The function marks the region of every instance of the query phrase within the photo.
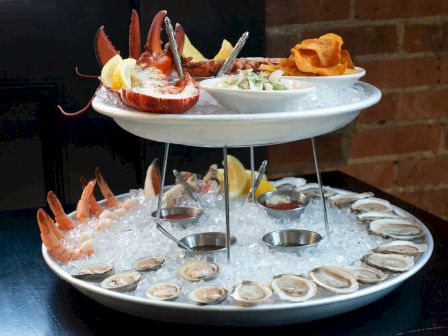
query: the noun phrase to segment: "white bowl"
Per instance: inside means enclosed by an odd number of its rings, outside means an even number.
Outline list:
[[[366,75],[366,70],[360,67],[355,67],[355,71],[356,69],[358,73],[345,75],[327,76],[284,76],[283,79],[292,79],[310,83],[315,84],[322,84],[330,86],[336,86],[341,87],[350,86],[357,82],[361,78]]]
[[[261,91],[242,90],[216,87],[217,83],[223,80],[223,78],[214,78],[205,80],[199,83],[200,88],[206,91],[211,95],[223,106],[231,110],[243,113],[252,113],[281,112],[287,112],[289,106],[304,95],[314,90],[315,85],[310,83],[293,79],[281,79],[285,82],[297,85],[298,89],[271,91]]]

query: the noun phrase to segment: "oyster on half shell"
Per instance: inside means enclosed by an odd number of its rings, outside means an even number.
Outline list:
[[[136,271],[143,272],[155,271],[161,268],[165,260],[163,257],[144,257],[137,260],[132,264],[132,268],[136,270]]]
[[[258,282],[254,281],[244,281],[234,287],[230,296],[240,305],[248,307],[249,306],[253,306],[261,303],[268,299],[272,294],[272,290],[268,287]]]
[[[359,193],[349,192],[350,193],[338,194],[329,197],[328,199],[330,203],[333,207],[342,208],[347,207],[354,202],[361,199],[365,198],[372,197],[374,194],[370,192]]]
[[[390,254],[372,253],[367,255],[366,255],[361,258],[362,261],[370,266],[384,270],[388,271],[397,272],[403,272],[408,270],[412,268],[414,264],[414,258],[411,256],[406,256],[398,254]]]
[[[394,210],[390,202],[386,200],[374,197],[370,197],[366,198],[360,199],[351,204],[350,208],[354,212],[380,211],[383,212],[391,212]]]
[[[137,285],[141,278],[141,274],[137,272],[133,271],[128,271],[113,275],[103,280],[100,285],[102,288],[111,290],[115,291],[124,292],[132,291],[136,289]]]
[[[347,293],[355,292],[358,288],[358,283],[355,275],[349,271],[345,269],[339,267],[331,266],[322,266],[314,269],[309,272],[309,275],[314,282],[318,285],[326,289],[338,294]]]
[[[155,300],[162,301],[172,301],[176,300],[179,296],[181,292],[181,286],[173,283],[158,283],[153,285],[149,288],[145,292],[148,298]]]
[[[179,274],[185,279],[193,282],[203,280],[205,281],[213,279],[217,277],[220,270],[218,265],[212,262],[204,261],[193,261],[182,265],[179,269]]]
[[[422,237],[425,234],[423,228],[417,223],[413,221],[407,219],[401,218],[389,218],[385,219],[381,219],[377,220],[371,222],[369,226],[369,231],[384,237],[402,240],[410,240]]]
[[[189,294],[189,298],[194,302],[201,305],[218,304],[225,300],[228,295],[228,291],[224,287],[220,286],[211,286],[209,287],[201,287],[196,289]]]
[[[271,283],[271,287],[278,296],[282,300],[294,302],[299,302],[304,301],[314,296],[317,292],[317,287],[315,283],[311,280],[305,277],[299,275],[289,274],[281,274],[274,277]]]
[[[369,284],[373,284],[385,280],[388,276],[389,275],[376,268],[364,266],[350,266],[352,267],[347,267],[348,270],[356,276],[357,281],[362,283]]]
[[[427,248],[427,244],[416,244],[412,242],[408,241],[392,241],[392,242],[379,246],[372,251],[379,253],[384,253],[388,254],[388,253],[405,255],[410,256],[415,256],[424,252]]]
[[[115,272],[113,264],[109,263],[95,263],[91,264],[85,265],[79,268],[71,274],[74,277],[79,279],[86,280],[97,281],[102,280],[114,274]]]

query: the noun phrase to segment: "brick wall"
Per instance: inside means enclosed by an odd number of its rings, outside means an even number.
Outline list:
[[[382,89],[383,97],[379,104],[365,111],[350,125],[334,133],[318,138],[319,153],[324,170],[338,169],[378,187],[444,218],[448,217],[448,0],[266,0],[266,43],[268,56],[287,56],[291,47],[303,38],[316,37],[325,32],[333,32],[341,35],[356,64],[368,70],[364,80]],[[271,176],[280,176],[313,171],[312,154],[309,140],[268,147]]]

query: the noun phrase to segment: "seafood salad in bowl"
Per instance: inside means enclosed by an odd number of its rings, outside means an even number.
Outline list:
[[[230,75],[220,78],[216,78],[205,80],[200,83],[200,88],[206,91],[211,95],[223,106],[229,109],[243,113],[262,113],[290,111],[290,106],[304,95],[314,90],[314,84],[304,82],[297,80],[286,79],[282,78],[283,71],[279,70],[269,74],[262,73],[258,74],[251,69],[239,70],[236,75]]]

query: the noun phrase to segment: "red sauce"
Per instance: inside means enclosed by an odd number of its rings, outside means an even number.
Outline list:
[[[302,206],[303,204],[297,201],[292,201],[289,203],[282,203],[274,205],[266,205],[268,204],[264,203],[264,206],[275,210],[290,210],[298,208]]]
[[[171,220],[183,219],[187,219],[192,217],[191,215],[187,214],[179,213],[181,214],[173,214],[167,215],[162,217],[162,219]]]

